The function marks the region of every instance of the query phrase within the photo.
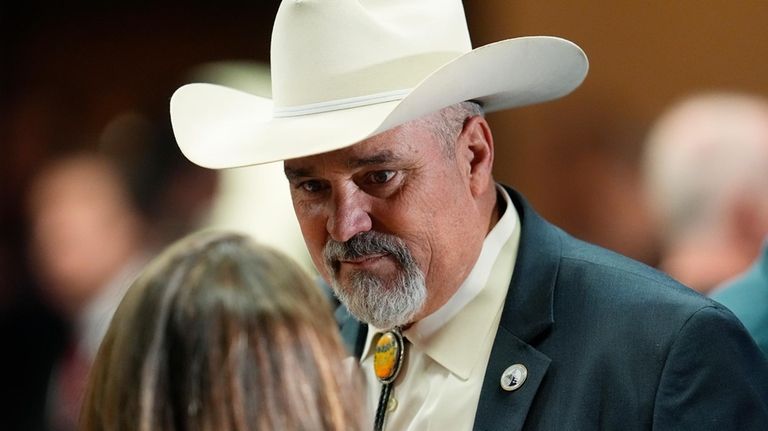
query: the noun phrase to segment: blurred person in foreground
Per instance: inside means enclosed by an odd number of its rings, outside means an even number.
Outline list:
[[[193,234],[175,243],[154,260],[130,289],[117,311],[95,361],[81,418],[81,430],[165,430],[360,430],[364,413],[357,370],[342,363],[345,353],[325,297],[294,261],[274,249],[260,245],[240,234],[212,231]]]
[[[760,250],[762,240],[768,233],[768,100],[754,95],[734,93],[703,93],[687,97],[670,107],[656,122],[649,133],[645,146],[644,173],[651,212],[657,222],[661,241],[660,268],[685,284],[705,294],[719,284],[746,270]]]
[[[768,363],[738,320],[728,310],[645,265],[578,240],[542,219],[517,191],[493,181],[494,139],[483,113],[559,98],[576,88],[587,74],[587,58],[579,47],[564,39],[543,36],[508,39],[472,50],[461,1],[455,0],[362,0],[308,1],[284,0],[277,14],[271,40],[272,100],[215,85],[193,84],[180,88],[171,99],[171,119],[181,151],[195,163],[215,169],[283,160],[297,217],[314,264],[347,308],[337,311],[342,333],[364,371],[374,430],[475,429],[489,430],[598,429],[645,430],[768,429]]]
[[[751,267],[736,277],[725,282],[712,292],[712,298],[726,306],[742,321],[764,354],[768,355],[768,235],[765,239],[761,253]]]
[[[32,233],[33,267],[44,296],[69,324],[70,333],[66,348],[53,369],[48,383],[45,421],[49,430],[75,430],[88,370],[113,313],[126,290],[147,260],[150,253],[145,233],[146,222],[130,190],[127,178],[111,158],[100,153],[84,151],[63,155],[52,160],[36,175],[29,190],[28,202]]]

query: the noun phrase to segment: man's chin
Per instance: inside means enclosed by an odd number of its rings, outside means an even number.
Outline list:
[[[403,327],[414,320],[409,316],[402,316],[394,318],[387,316],[387,318],[381,318],[381,316],[376,316],[371,313],[355,313],[350,310],[350,313],[359,321],[364,322],[379,330],[388,330],[398,326]]]
[[[344,295],[340,296],[341,301],[347,309],[357,320],[369,324],[378,329],[386,330],[396,326],[404,326],[410,323],[414,322],[415,317],[419,314],[422,307],[421,305],[414,309],[412,303],[408,303],[405,308],[391,308],[392,302],[385,300],[378,304],[372,304],[368,302],[363,298],[353,293],[352,295]]]

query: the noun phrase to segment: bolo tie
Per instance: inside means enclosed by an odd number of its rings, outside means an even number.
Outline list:
[[[379,400],[376,411],[374,426],[374,431],[382,431],[384,426],[385,417],[395,381],[401,369],[405,353],[405,345],[400,327],[395,328],[382,334],[376,344],[373,364],[376,377],[382,384]]]

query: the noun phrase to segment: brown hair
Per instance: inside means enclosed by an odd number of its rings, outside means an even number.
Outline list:
[[[327,301],[322,292],[292,260],[272,249],[259,245],[239,234],[198,233],[178,242],[153,261],[131,288],[116,312],[93,366],[81,417],[83,430],[336,430],[360,429],[363,417],[362,394],[357,373],[341,364],[345,355]]]

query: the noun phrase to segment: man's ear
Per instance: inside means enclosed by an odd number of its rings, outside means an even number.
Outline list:
[[[489,126],[485,118],[481,116],[474,116],[465,120],[463,128],[458,140],[460,144],[458,157],[463,171],[467,173],[471,191],[474,196],[479,196],[486,192],[489,187],[493,187],[492,174],[494,155],[494,148],[493,137]]]

